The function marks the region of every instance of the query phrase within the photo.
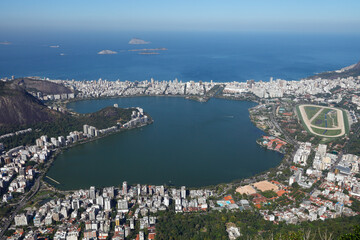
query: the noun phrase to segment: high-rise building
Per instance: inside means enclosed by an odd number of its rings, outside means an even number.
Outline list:
[[[83,132],[85,135],[89,134],[89,127],[91,126],[87,125],[83,125]]]
[[[128,182],[124,181],[122,187],[122,193],[123,195],[127,195],[127,183]]]
[[[65,145],[65,138],[62,136],[60,136],[59,135],[58,140],[60,144],[61,145]]]
[[[118,211],[121,212],[128,212],[128,203],[126,199],[121,199],[119,200],[118,201]]]
[[[72,199],[72,209],[76,210],[80,208],[80,204],[78,199],[74,199],[73,201]]]
[[[96,197],[96,190],[94,186],[92,186],[90,187],[89,198],[94,200]]]
[[[141,188],[140,184],[137,184],[137,195],[140,195],[141,193]]]
[[[100,205],[102,208],[104,205],[104,200],[102,196],[97,196],[96,199],[96,204]]]
[[[111,199],[109,198],[105,198],[104,203],[104,210],[107,211],[111,210]]]
[[[170,203],[170,200],[168,196],[166,195],[164,198],[164,205],[168,207]]]
[[[186,188],[187,187],[183,186],[181,188],[181,198],[186,198]]]
[[[20,215],[16,215],[15,218],[15,225],[18,226],[27,226],[28,224],[28,219],[26,215],[24,214],[18,214]]]
[[[160,195],[163,196],[164,196],[165,192],[164,186],[162,184],[160,187]]]
[[[48,139],[49,138],[45,135],[44,135],[40,137],[42,141],[46,143]]]
[[[36,139],[36,145],[39,147],[43,147],[44,145],[44,144],[43,140],[39,138],[40,139]]]
[[[327,149],[327,145],[323,144],[319,144],[318,149],[318,151],[322,156],[326,154]]]
[[[88,132],[89,130],[88,135],[91,135],[93,138],[96,134],[96,128],[92,126],[90,126]]]

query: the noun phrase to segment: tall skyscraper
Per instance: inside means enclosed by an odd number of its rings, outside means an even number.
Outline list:
[[[107,211],[111,210],[111,199],[109,198],[105,198],[104,205],[104,210]]]
[[[83,125],[83,132],[85,135],[89,134],[89,125]]]
[[[186,198],[186,188],[187,187],[183,186],[181,188],[181,198]]]
[[[127,183],[128,182],[124,181],[122,187],[122,193],[123,195],[127,195]]]
[[[80,203],[78,199],[74,199],[73,201],[72,199],[72,209],[76,210],[80,208]]]
[[[89,198],[94,200],[96,197],[96,190],[94,186],[92,186],[90,187]]]

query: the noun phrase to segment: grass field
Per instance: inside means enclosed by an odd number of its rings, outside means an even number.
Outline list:
[[[328,130],[320,129],[312,127],[312,129],[315,133],[325,135],[330,137],[336,135],[340,134],[341,132],[341,130],[340,129],[334,130]]]
[[[311,122],[312,125],[320,127],[334,128],[338,126],[337,115],[336,111],[329,109],[323,108],[325,109],[322,109],[318,116]]]
[[[309,119],[310,119],[322,108],[318,107],[309,106],[305,107],[305,111],[308,118]]]

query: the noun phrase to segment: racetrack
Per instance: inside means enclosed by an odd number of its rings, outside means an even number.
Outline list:
[[[339,109],[331,107],[320,106],[316,105],[307,104],[303,105],[299,106],[300,113],[304,123],[309,131],[313,134],[317,136],[326,137],[339,137],[344,135],[345,133],[345,128],[343,111]],[[330,109],[336,111],[337,115],[337,120],[338,126],[329,128],[330,127],[321,127],[311,124],[312,121],[317,118],[317,116],[321,113],[323,109]],[[340,134],[334,135],[329,135],[321,134],[314,132],[313,128],[321,129],[326,130],[341,130]],[[305,109],[305,107],[317,107],[321,109],[310,119],[308,119]]]

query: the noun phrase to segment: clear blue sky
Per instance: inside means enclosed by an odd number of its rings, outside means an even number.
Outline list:
[[[81,0],[1,0],[0,5],[0,32],[12,31],[19,32],[23,31],[56,30],[107,30],[111,31],[128,30],[142,31],[153,30],[196,31],[200,30],[209,31],[217,31],[221,30],[230,31],[284,31],[307,32],[360,32],[360,0],[190,0]]]

